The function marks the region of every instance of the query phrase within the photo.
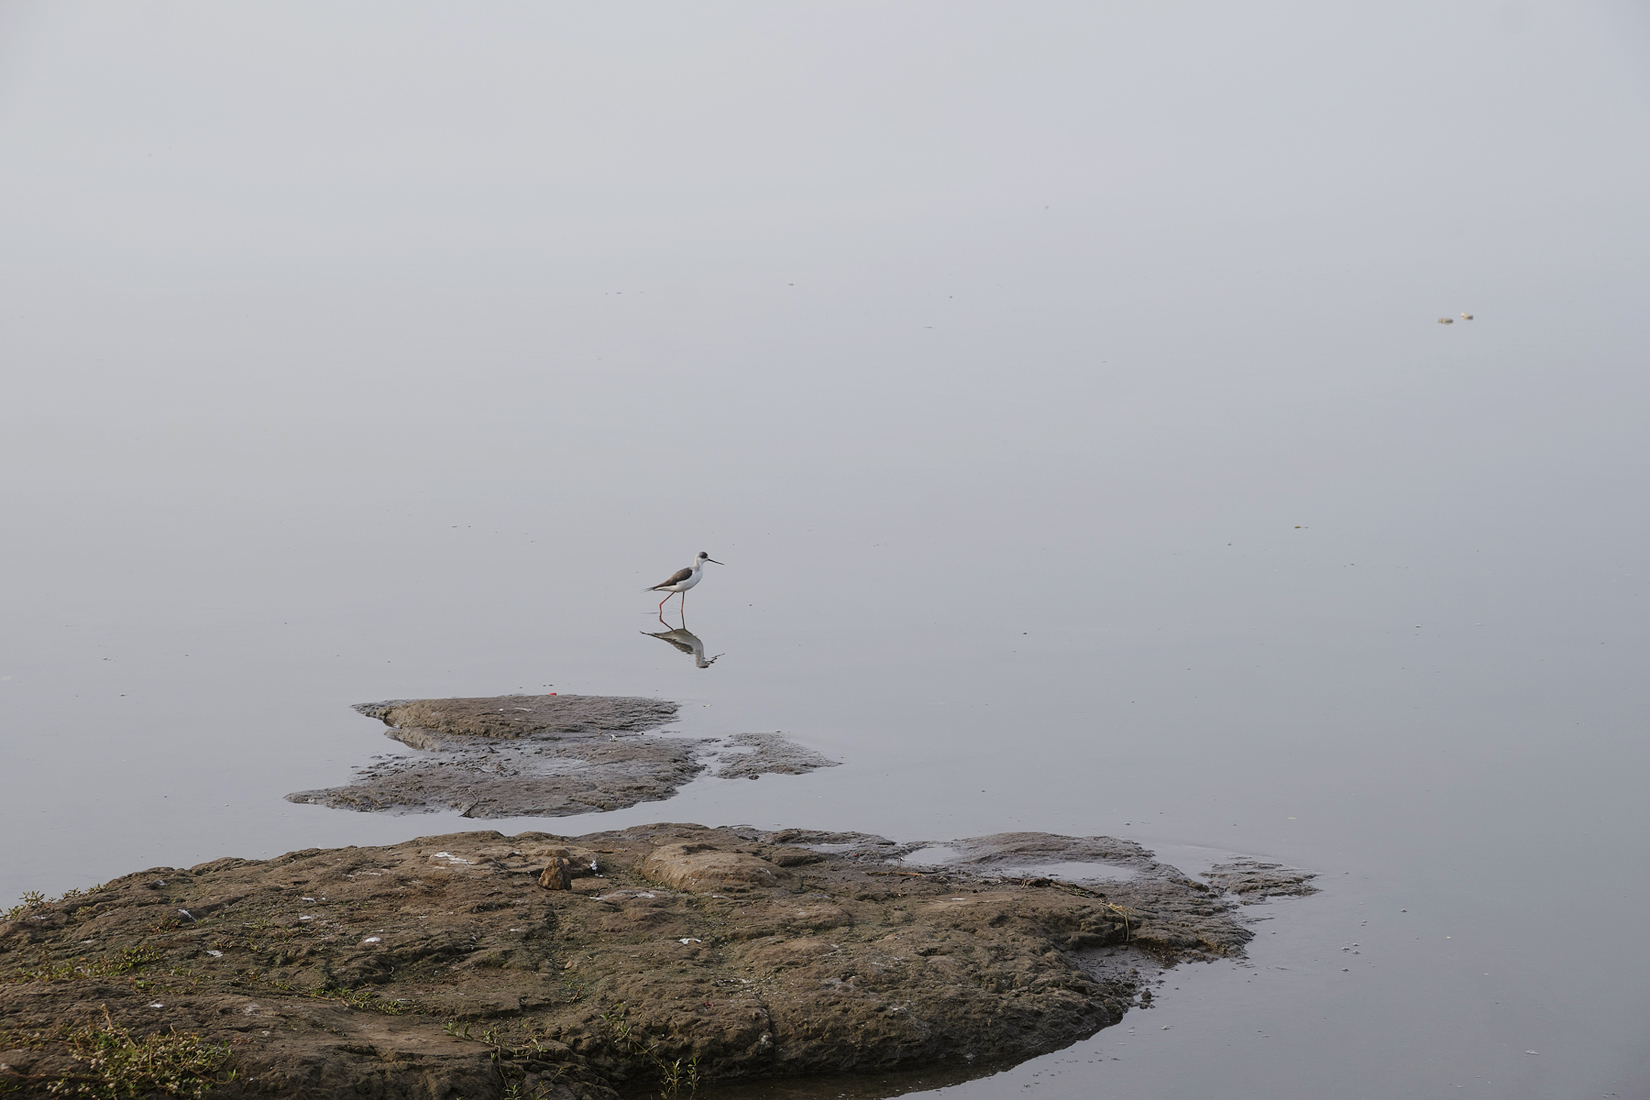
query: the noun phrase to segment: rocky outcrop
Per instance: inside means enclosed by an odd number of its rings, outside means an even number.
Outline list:
[[[699,1082],[934,1066],[988,1066],[1064,1046],[1122,1018],[1155,964],[1240,953],[1250,935],[1221,891],[1188,878],[1126,841],[1016,833],[934,845],[900,844],[865,835],[658,824],[573,838],[471,831],[388,846],[299,851],[267,861],[228,860],[130,874],[91,892],[26,907],[0,926],[0,1082],[43,1093],[53,1081],[95,1079],[92,1055],[115,1035],[194,1050],[184,1085],[214,1086],[213,1097],[613,1097],[618,1090],[687,1095]],[[1087,861],[1127,871],[1127,881],[1078,886],[1036,874],[1037,866]],[[913,854],[938,852],[944,866],[912,862]]]
[[[838,764],[775,733],[736,734],[724,739],[645,735],[674,719],[677,704],[648,698],[564,695],[513,696],[393,701],[359,705],[354,709],[387,725],[386,734],[421,753],[382,759],[366,767],[346,786],[289,793],[287,800],[362,811],[429,811],[455,809],[467,817],[485,819],[518,816],[558,817],[618,809],[667,798],[709,768],[720,778],[756,778],[763,774],[797,774]]]
[[[368,717],[377,718],[395,730],[462,737],[480,737],[510,740],[538,734],[601,734],[619,732],[638,732],[660,727],[675,718],[679,706],[671,701],[640,697],[561,695],[511,695],[495,697],[399,700],[357,705],[354,709]]]

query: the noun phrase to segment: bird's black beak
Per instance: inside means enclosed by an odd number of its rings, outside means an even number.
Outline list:
[[[706,561],[710,563],[719,564],[724,564],[717,561],[713,559],[707,557]]]

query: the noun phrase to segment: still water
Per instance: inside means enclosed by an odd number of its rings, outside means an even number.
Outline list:
[[[683,702],[680,730],[709,735],[778,730],[845,763],[807,776],[696,781],[671,800],[604,815],[486,824],[573,834],[655,820],[851,829],[932,842],[1013,829],[1131,837],[1191,872],[1238,852],[1317,870],[1320,895],[1261,906],[1248,961],[1180,967],[1150,1008],[1074,1047],[940,1096],[1650,1096],[1645,626],[1646,312],[1645,141],[1626,130],[1588,172],[1564,175],[1607,107],[1642,123],[1644,95],[1566,85],[1572,115],[1529,123],[1563,158],[1485,144],[1407,154],[1444,172],[1437,208],[1401,188],[1370,194],[1291,177],[1282,121],[1228,157],[1227,185],[1157,149],[1168,198],[1144,181],[981,168],[970,141],[1008,149],[1015,119],[1048,122],[1036,149],[1095,121],[1036,114],[1042,69],[985,26],[974,45],[999,61],[1004,123],[974,99],[922,101],[932,121],[974,111],[906,161],[898,128],[855,99],[820,107],[814,125],[863,108],[860,160],[892,167],[887,190],[791,196],[750,163],[661,168],[679,207],[571,188],[582,214],[428,166],[428,225],[347,173],[319,188],[245,177],[242,203],[220,179],[140,165],[148,148],[216,165],[156,68],[132,77],[162,107],[121,129],[126,91],[52,98],[121,40],[75,9],[36,21],[4,93],[0,141],[40,158],[4,185],[39,200],[34,217],[6,213],[0,684],[2,900],[83,887],[132,870],[469,829],[456,815],[373,816],[283,802],[286,792],[338,784],[375,754],[402,750],[348,705],[387,698],[542,691],[660,695]],[[722,561],[686,599],[686,637],[659,623],[647,588],[703,550]],[[1163,123],[1191,149],[1224,141],[1170,101],[1150,101],[1124,139]],[[895,78],[921,36],[902,26],[863,79],[921,99]],[[1468,61],[1485,81],[1544,46],[1517,30]],[[453,48],[478,81],[502,41],[473,30]],[[139,197],[82,170],[97,154],[120,160]],[[1467,201],[1523,163],[1536,184]],[[765,29],[799,58],[839,48]],[[1126,27],[1166,64],[1165,27]],[[1550,45],[1579,73],[1595,40]],[[609,122],[654,134],[624,103]],[[1421,118],[1383,100],[1370,117]],[[1516,110],[1482,106],[1492,130]]]

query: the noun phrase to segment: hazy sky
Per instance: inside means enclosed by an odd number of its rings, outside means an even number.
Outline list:
[[[1029,400],[1034,410],[1007,432],[1031,445],[1050,436],[1046,419],[1141,400],[1212,409],[1383,386],[1378,373],[1323,365],[1325,356],[1412,354],[1392,333],[1464,308],[1511,311],[1538,333],[1551,306],[1582,296],[1608,321],[1628,323],[1617,296],[1643,263],[1650,173],[1650,17],[1632,3],[1117,5],[826,4],[592,7],[502,4],[8,4],[0,8],[0,277],[6,289],[7,426],[48,432],[96,421],[110,432],[257,423],[277,431],[374,419],[429,429],[457,415],[542,416],[553,401],[566,431],[614,422],[655,430],[697,422],[708,443],[748,437],[746,462],[801,434],[867,446],[948,415],[972,431],[957,390],[996,412]],[[953,364],[928,374],[920,356],[861,332],[900,317],[919,335],[942,311],[983,323]],[[648,309],[601,321],[589,299],[621,291],[652,295]],[[1104,364],[1106,393],[1070,388],[1074,373]]]
[[[1067,227],[1182,246],[1215,223],[1389,233],[1593,205],[1626,212],[1643,193],[1650,17],[1631,3],[1124,5],[828,4],[587,7],[507,4],[11,4],[0,14],[0,132],[7,259],[74,269],[106,262],[253,261],[324,264],[351,257],[422,257],[710,264],[730,254],[811,251],[848,239],[870,245],[890,233],[961,232],[1013,220],[1045,205],[1079,212]]]

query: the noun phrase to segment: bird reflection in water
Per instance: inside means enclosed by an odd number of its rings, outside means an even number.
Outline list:
[[[706,658],[703,640],[683,627],[656,633],[644,632],[647,636],[657,638],[666,642],[682,652],[691,654],[697,668],[707,668],[719,658],[722,654]]]

